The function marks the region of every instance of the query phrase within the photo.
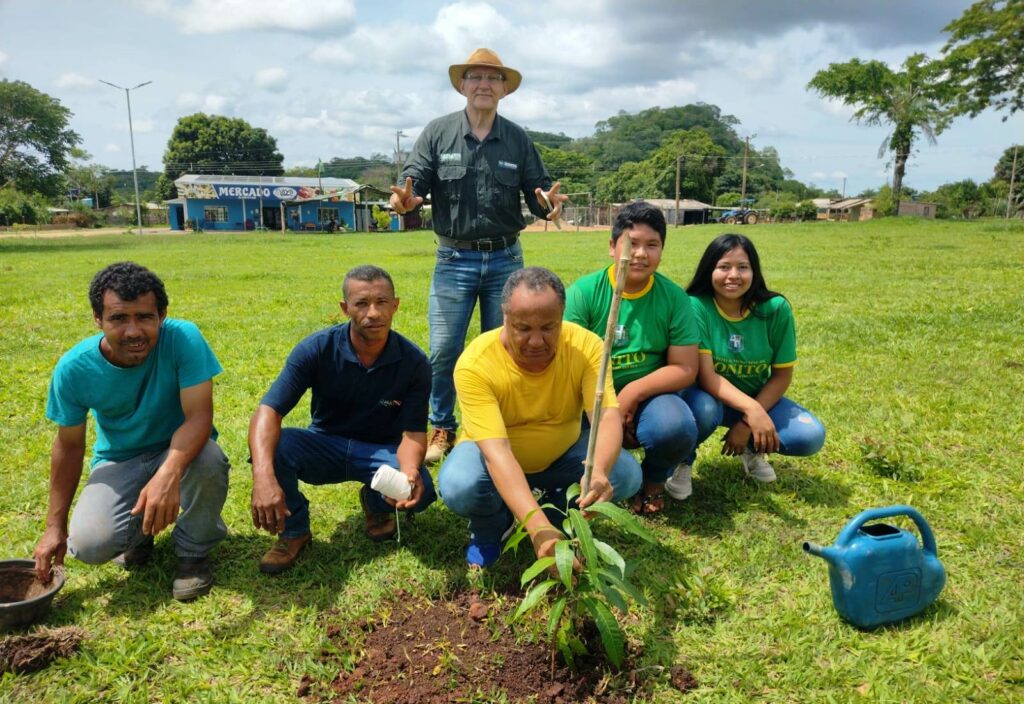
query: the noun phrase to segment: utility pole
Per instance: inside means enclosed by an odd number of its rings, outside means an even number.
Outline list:
[[[1011,176],[1008,195],[1007,206],[1007,219],[1011,218],[1011,208],[1013,200],[1018,152],[1018,146],[1015,144],[1014,151],[1014,155],[1013,164],[1011,170]]]
[[[322,178],[322,161],[318,156],[318,183],[319,191],[320,195],[323,195]]]
[[[407,137],[401,130],[396,130],[396,148],[395,152],[396,172],[395,183],[397,184],[401,174],[402,164],[402,154],[400,146],[400,138]]]
[[[681,154],[676,159],[675,190],[675,220],[674,224],[678,226],[679,222],[680,196],[681,172],[680,163],[683,157]]]
[[[132,120],[130,101],[130,91],[149,85],[153,81],[147,81],[131,88],[127,88],[99,79],[98,80],[102,83],[120,90],[124,90],[125,92],[128,110],[129,125],[133,171],[133,177],[139,234],[142,235],[142,229],[141,206],[137,175]]]
[[[747,178],[749,144],[750,135],[745,138],[741,187],[741,199],[740,203],[741,207],[745,207],[745,198]]]
[[[844,176],[842,180],[843,181],[842,190],[842,197],[845,201],[845,193],[847,177]]]

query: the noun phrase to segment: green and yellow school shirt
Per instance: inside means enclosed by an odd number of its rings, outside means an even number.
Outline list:
[[[615,329],[610,361],[616,394],[629,383],[666,365],[668,347],[698,344],[700,338],[688,297],[683,289],[666,277],[656,272],[641,292],[623,294],[620,307],[618,325]],[[600,336],[604,336],[614,291],[614,265],[587,275],[570,286],[566,293],[565,319],[578,324]]]
[[[700,333],[699,353],[712,355],[716,372],[749,396],[756,396],[770,378],[773,368],[793,367],[797,360],[794,316],[788,302],[782,295],[757,304],[741,318],[728,317],[718,306],[711,295],[690,298]]]

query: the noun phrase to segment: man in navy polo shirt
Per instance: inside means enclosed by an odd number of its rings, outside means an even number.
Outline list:
[[[294,348],[278,378],[263,398],[250,424],[249,441],[253,467],[252,518],[254,525],[278,536],[278,541],[262,558],[259,569],[265,573],[280,573],[293,565],[302,549],[311,541],[308,501],[299,489],[299,481],[316,485],[361,481],[360,499],[366,522],[366,535],[377,542],[391,538],[397,529],[393,508],[418,513],[437,498],[431,478],[425,469],[427,407],[431,383],[430,365],[423,351],[390,327],[399,304],[390,275],[378,266],[363,265],[349,271],[344,278],[341,308],[350,321],[310,335]],[[373,474],[383,464],[404,472],[412,490],[408,500],[396,502],[369,488]],[[308,389],[312,390],[310,428],[282,428],[282,421]]]

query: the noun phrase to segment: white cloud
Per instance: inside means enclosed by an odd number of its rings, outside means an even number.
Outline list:
[[[122,151],[120,146],[116,144],[111,143],[107,143],[103,148],[103,152],[110,154],[116,154]]]
[[[215,94],[200,95],[195,93],[187,92],[178,95],[176,102],[178,107],[189,110],[196,110],[209,113],[222,113],[228,104],[229,100],[226,96]]]
[[[843,179],[848,178],[848,175],[845,171],[833,171],[830,175],[831,178],[838,179]]]
[[[811,179],[817,180],[821,180],[826,178],[825,172],[821,171],[815,171],[810,174]]]
[[[0,68],[4,67],[3,66],[7,61],[9,57],[5,52],[1,51],[0,52]]]
[[[218,34],[241,30],[283,30],[297,32],[320,33],[346,27],[354,21],[356,13],[354,0],[191,0],[184,8],[174,8],[165,3],[150,3],[149,9],[168,16],[180,23],[185,34]]]
[[[256,85],[269,91],[274,92],[282,92],[287,85],[289,77],[288,73],[285,69],[278,67],[273,67],[258,71],[255,78]]]
[[[454,61],[462,60],[475,48],[481,46],[492,46],[506,42],[513,25],[489,4],[482,2],[468,2],[464,1],[441,7],[431,27],[449,49],[458,50],[460,58]]]
[[[55,85],[60,88],[71,89],[73,90],[87,88],[94,88],[101,85],[96,79],[90,79],[73,72],[68,72],[60,75],[56,80]]]
[[[156,128],[153,120],[149,119],[143,119],[133,118],[131,125],[131,130],[136,134],[142,134],[154,132]],[[126,121],[117,123],[115,128],[121,131],[129,132],[129,123]]]

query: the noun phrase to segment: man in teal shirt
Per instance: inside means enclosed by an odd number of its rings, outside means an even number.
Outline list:
[[[99,333],[82,341],[61,357],[51,380],[46,415],[59,426],[52,450],[49,504],[45,530],[34,552],[37,578],[48,583],[53,566],[61,566],[66,552],[86,563],[97,564],[114,559],[128,567],[148,562],[155,536],[174,522],[173,535],[178,561],[171,594],[181,601],[207,594],[214,582],[207,554],[228,533],[220,515],[227,494],[229,462],[217,444],[212,421],[212,377],[223,370],[194,323],[167,318],[168,298],[162,281],[149,269],[128,261],[107,266],[94,277],[88,293]],[[69,523],[71,504],[83,470],[87,413],[92,412],[97,430],[89,478]]]

